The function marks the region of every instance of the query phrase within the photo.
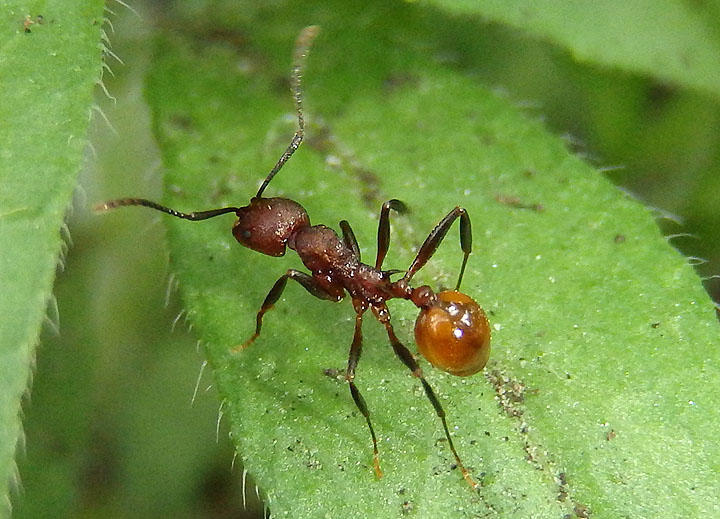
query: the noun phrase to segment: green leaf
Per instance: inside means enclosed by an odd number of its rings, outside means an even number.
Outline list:
[[[44,320],[63,243],[60,232],[86,148],[86,137],[94,87],[101,75],[101,29],[103,22],[103,2],[54,1],[37,3],[4,2],[2,10],[3,39],[0,43],[0,74],[2,89],[0,96],[0,141],[0,251],[0,344],[0,507],[9,506],[8,484],[15,475],[14,452],[21,436],[20,408],[22,395],[26,392],[41,327]],[[50,321],[57,320],[50,309]],[[28,32],[23,29],[27,20]]]
[[[500,0],[487,0],[480,2],[465,0],[433,0],[430,2],[451,12],[466,15],[470,13],[519,28],[539,37],[546,38],[566,48],[579,60],[623,69],[640,74],[653,76],[665,81],[720,94],[720,32],[719,28],[720,6],[717,2],[692,3],[675,0],[660,2],[645,0],[628,2],[592,1],[556,2],[549,0],[519,3]]]
[[[483,375],[459,379],[424,366],[429,380],[441,397],[459,453],[482,486],[473,494],[456,471],[437,419],[419,386],[393,354],[380,325],[366,320],[365,349],[356,380],[373,415],[385,477],[378,481],[373,475],[369,433],[341,378],[324,376],[323,369],[344,370],[354,324],[350,303],[332,304],[314,299],[293,283],[266,319],[261,337],[241,354],[229,352],[253,332],[255,314],[273,282],[289,268],[302,267],[297,257],[269,258],[239,247],[230,233],[231,216],[195,223],[168,218],[171,259],[191,318],[207,351],[242,460],[266,493],[272,514],[279,517],[400,517],[410,512],[419,517],[443,516],[554,517],[592,513],[594,517],[695,517],[717,506],[719,448],[711,432],[717,428],[719,364],[714,309],[687,260],[670,247],[655,225],[654,215],[569,152],[541,124],[459,72],[428,60],[427,55],[451,45],[454,27],[412,7],[392,4],[371,9],[307,4],[240,14],[217,6],[206,13],[183,7],[196,25],[184,35],[167,32],[157,44],[147,91],[167,172],[167,203],[181,212],[244,204],[287,144],[295,126],[287,84],[292,38],[310,21],[324,26],[306,70],[309,139],[268,188],[267,196],[289,196],[306,206],[314,224],[350,220],[366,260],[371,257],[381,201],[398,197],[411,207],[410,215],[395,218],[387,268],[403,268],[434,224],[456,204],[467,208],[473,220],[475,243],[463,288],[487,309],[495,331],[492,359]],[[452,284],[461,258],[455,230],[415,280],[438,288]],[[392,301],[391,309],[398,336],[410,346],[415,310],[409,303]]]

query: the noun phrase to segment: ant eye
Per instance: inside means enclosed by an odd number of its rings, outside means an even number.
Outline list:
[[[484,312],[474,300],[465,294],[455,291],[444,291],[437,294],[437,304],[421,310],[415,325],[415,339],[420,352],[432,365],[454,375],[467,376],[474,374],[481,370],[487,362],[490,351],[490,330],[488,321]]]

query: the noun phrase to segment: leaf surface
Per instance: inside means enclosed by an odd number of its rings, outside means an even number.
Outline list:
[[[433,225],[457,204],[467,208],[474,223],[474,249],[462,289],[487,309],[494,331],[492,359],[484,374],[460,380],[425,366],[427,377],[440,396],[459,452],[482,486],[473,494],[457,472],[436,417],[416,381],[393,355],[381,326],[366,319],[364,352],[356,381],[369,406],[379,436],[383,479],[373,477],[370,436],[342,378],[323,375],[325,369],[344,370],[354,322],[352,306],[315,300],[292,282],[265,321],[262,335],[246,352],[229,353],[253,332],[255,314],[274,281],[288,269],[303,267],[293,254],[276,260],[239,247],[230,233],[232,216],[194,223],[168,218],[171,259],[193,322],[207,350],[243,462],[265,491],[274,517],[369,517],[436,516],[552,517],[589,512],[598,517],[689,517],[716,507],[718,446],[709,433],[717,426],[718,380],[717,324],[711,304],[690,264],[659,233],[652,214],[571,153],[537,121],[458,71],[427,60],[440,39],[445,46],[452,35],[441,30],[424,40],[420,35],[428,20],[407,6],[334,16],[321,8],[303,5],[302,16],[292,11],[243,13],[253,24],[219,11],[183,35],[168,32],[158,43],[147,91],[167,172],[167,204],[183,212],[245,204],[289,141],[295,127],[287,80],[292,39],[304,23],[320,23],[325,29],[313,52],[307,73],[308,140],[272,183],[266,196],[287,196],[305,205],[313,222],[335,227],[340,218],[351,221],[366,261],[371,260],[380,203],[399,197],[412,208],[409,215],[395,217],[387,268],[404,268]],[[455,229],[415,281],[441,287],[453,285],[461,257]],[[392,301],[390,306],[398,336],[411,347],[415,309],[408,302]]]

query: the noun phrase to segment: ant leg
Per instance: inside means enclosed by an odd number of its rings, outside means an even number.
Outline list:
[[[469,255],[472,249],[472,235],[470,218],[466,210],[460,207],[456,207],[442,219],[430,233],[422,245],[406,274],[403,279],[408,282],[426,263],[433,255],[445,236],[450,227],[457,218],[460,217],[460,238],[461,248],[464,254],[462,265],[455,290],[459,290]]]
[[[380,270],[389,247],[390,238],[389,217],[389,211],[392,209],[400,213],[406,212],[407,208],[405,204],[399,200],[393,199],[383,203],[379,220],[377,240],[377,253],[375,269]]]
[[[263,182],[256,195],[256,198],[260,198],[263,192],[272,179],[297,149],[300,145],[304,136],[304,119],[302,107],[302,96],[301,79],[306,59],[313,41],[319,31],[319,26],[308,26],[301,31],[296,41],[293,62],[291,80],[291,87],[295,104],[298,121],[298,127],[289,145],[278,161]]]
[[[380,479],[383,475],[380,468],[379,459],[379,455],[376,435],[370,419],[370,415],[364,399],[360,393],[354,382],[356,368],[361,354],[362,346],[362,319],[365,308],[360,309],[356,308],[356,318],[354,335],[349,355],[348,364],[345,377],[349,385],[352,397],[357,407],[365,418],[372,438],[373,446],[373,463],[376,476]]]
[[[277,280],[267,295],[256,317],[256,329],[253,335],[241,345],[233,348],[233,351],[240,351],[250,346],[260,334],[262,326],[262,320],[265,313],[270,310],[279,299],[287,283],[287,279],[293,279],[299,283],[312,295],[320,299],[335,301],[339,301],[344,296],[342,292],[332,293],[318,283],[316,279],[309,275],[300,271],[290,269],[281,277]]]
[[[345,219],[339,222],[343,235],[343,241],[346,247],[348,247],[353,253],[358,261],[361,261],[361,255],[357,240],[352,229],[350,225]]]
[[[447,441],[451,451],[455,458],[456,464],[460,470],[465,481],[474,489],[478,488],[478,484],[473,479],[461,460],[452,441],[447,424],[445,412],[440,403],[432,388],[424,377],[422,370],[415,358],[408,348],[403,345],[396,336],[390,321],[390,313],[385,305],[378,307],[372,307],[374,313],[376,317],[385,327],[390,341],[395,353],[400,359],[411,371],[413,376],[420,379],[424,390],[442,423]]]

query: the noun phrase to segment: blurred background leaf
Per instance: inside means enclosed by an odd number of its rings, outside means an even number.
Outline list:
[[[100,80],[103,43],[101,28],[103,21],[102,2],[3,2],[0,11],[0,82],[2,90],[0,94],[0,249],[0,389],[0,515],[9,510],[10,502],[7,485],[17,485],[14,459],[17,446],[22,446],[21,401],[30,379],[37,344],[43,323],[52,329],[57,328],[57,310],[52,292],[56,268],[62,267],[67,235],[64,220],[84,157],[94,87]]]
[[[118,101],[117,108],[105,107],[120,136],[114,136],[96,121],[92,139],[98,152],[98,169],[87,171],[83,181],[90,201],[131,194],[160,198],[158,160],[140,90],[157,26],[195,43],[198,49],[215,49],[210,60],[237,55],[234,66],[261,95],[245,117],[258,125],[259,139],[243,129],[205,144],[219,153],[215,165],[196,175],[197,188],[182,186],[189,205],[211,189],[219,201],[242,203],[292,131],[292,119],[283,122],[281,114],[291,112],[286,80],[292,40],[302,26],[320,22],[325,28],[306,75],[308,111],[316,119],[315,138],[273,189],[306,202],[315,221],[332,224],[341,217],[358,223],[361,246],[370,247],[376,210],[347,207],[346,200],[328,194],[323,167],[311,154],[323,155],[322,116],[363,164],[406,160],[409,150],[381,151],[388,136],[372,133],[371,117],[383,108],[376,92],[434,91],[420,71],[405,76],[392,73],[427,63],[492,88],[523,108],[531,118],[544,117],[551,131],[564,136],[574,150],[601,167],[613,181],[678,218],[661,223],[666,234],[691,233],[697,237],[672,240],[686,254],[711,260],[697,269],[705,277],[718,271],[718,98],[663,74],[643,76],[575,61],[572,53],[498,23],[485,23],[480,16],[454,15],[426,4],[370,4],[357,12],[344,3],[261,7],[186,2],[177,14],[165,3],[161,9],[114,18],[114,49],[129,67],[111,66],[118,79],[106,82]],[[159,217],[138,211],[97,218],[82,207],[71,222],[75,244],[56,290],[63,325],[60,339],[47,338],[39,357],[33,401],[27,412],[28,455],[20,460],[25,492],[15,500],[19,516],[60,515],[142,515],[221,516],[241,513],[240,471],[229,471],[232,448],[227,441],[214,448],[218,400],[202,395],[189,407],[202,356],[184,333],[165,334],[179,309],[175,300],[164,310],[167,271]],[[408,395],[413,385],[400,366],[374,371],[374,366],[391,363],[381,334],[368,325],[368,350],[360,368],[379,428],[389,429],[395,397]],[[278,308],[254,357],[243,359],[246,369],[260,369],[272,353],[262,349],[322,318],[348,319],[347,306],[307,302],[303,293],[289,289],[284,308]],[[290,394],[316,400],[332,381],[318,373],[325,367],[343,367],[350,326],[334,332],[316,323],[318,335],[335,342],[332,357],[287,355],[309,373]],[[478,269],[498,258],[505,260],[487,214],[505,209],[491,197],[543,194],[508,175],[502,193],[486,192],[487,207],[475,216],[476,241],[489,243],[472,257]],[[370,470],[353,464],[367,462],[367,434],[359,418],[343,415],[326,425],[329,437],[351,425],[351,446],[335,447],[352,467],[345,480],[373,486]],[[493,362],[509,371],[535,362],[538,347],[551,341],[547,329],[540,337],[518,343],[512,328],[500,334]],[[398,220],[388,265],[406,261],[409,249],[441,214],[432,209]],[[246,259],[249,251],[236,250],[223,221],[200,229],[181,221],[176,232],[206,239],[205,251]],[[546,391],[533,396],[538,410],[550,400],[556,411],[532,418],[558,424],[578,424],[569,394]],[[486,272],[467,291],[505,306],[506,315],[514,315],[512,287]],[[413,394],[421,424],[409,444],[436,439],[436,425],[421,394]],[[521,239],[543,214],[516,210],[506,217],[507,233]],[[681,360],[698,382],[713,373],[706,361],[718,352],[700,349]],[[492,391],[485,391],[481,408],[489,432],[509,427],[493,409]],[[297,261],[279,262],[253,255],[252,264],[272,278]],[[548,375],[534,370],[531,387],[550,388],[561,360],[550,355]],[[251,314],[269,286],[261,284],[236,296]],[[533,310],[533,318],[545,317],[550,332],[562,332],[556,305]],[[382,178],[382,196],[402,196],[407,179]],[[403,106],[420,121],[428,105],[411,106],[423,97],[411,96],[391,112],[401,118]],[[492,466],[486,438],[477,438],[474,468]],[[334,406],[348,415],[354,411],[343,384],[337,384]],[[457,497],[467,491],[452,473],[435,477]],[[487,469],[482,481],[490,486],[514,481],[511,476]],[[300,421],[316,419],[319,404],[311,402],[295,411]],[[432,200],[438,212],[459,201],[452,190]],[[660,395],[684,394],[671,376],[655,390]],[[475,400],[442,402],[462,426],[461,409]],[[206,117],[232,122],[231,106],[223,105]],[[443,395],[454,395],[451,381],[431,372]],[[399,472],[407,460],[385,451],[387,462]],[[598,495],[592,485],[573,480],[572,490]],[[247,320],[235,315],[237,340],[242,340]],[[300,300],[305,314],[290,320],[287,312]],[[595,425],[608,440],[616,433],[610,423]],[[398,325],[405,333],[410,314],[397,310]],[[449,266],[458,258],[450,243],[444,250]],[[527,265],[533,275],[547,275],[548,266]],[[434,149],[439,156],[458,144],[451,141]],[[463,169],[449,153],[446,171]],[[580,371],[572,364],[571,376],[598,368],[594,363]],[[180,117],[174,121],[177,133],[188,133]],[[646,402],[653,398],[650,385],[637,401]],[[276,448],[260,444],[259,459]],[[242,160],[255,160],[256,168],[239,168]],[[443,279],[451,274],[441,267],[431,273]],[[379,391],[393,395],[388,403],[376,398]],[[301,446],[311,461],[322,456]],[[710,279],[706,287],[715,294],[719,285]],[[651,333],[664,334],[665,319]],[[443,447],[429,444],[435,459]],[[522,448],[516,437],[507,450]],[[416,61],[405,67],[402,62],[414,54]],[[548,194],[529,202],[547,203]],[[566,438],[583,437],[575,428]],[[571,254],[557,241],[558,253]],[[206,174],[218,180],[208,187]],[[664,376],[656,372],[647,384]],[[564,487],[551,480],[549,489]],[[222,176],[232,170],[239,178]],[[517,302],[520,314],[529,310]]]
[[[479,16],[515,27],[564,47],[578,60],[621,69],[687,87],[704,90],[717,97],[720,93],[720,62],[716,59],[720,51],[720,29],[717,22],[720,17],[720,4],[715,1],[693,3],[671,0],[660,3],[649,0],[638,0],[630,2],[584,0],[559,4],[550,0],[529,3],[511,3],[498,0],[475,2],[464,0],[433,0],[429,2],[453,13]]]

